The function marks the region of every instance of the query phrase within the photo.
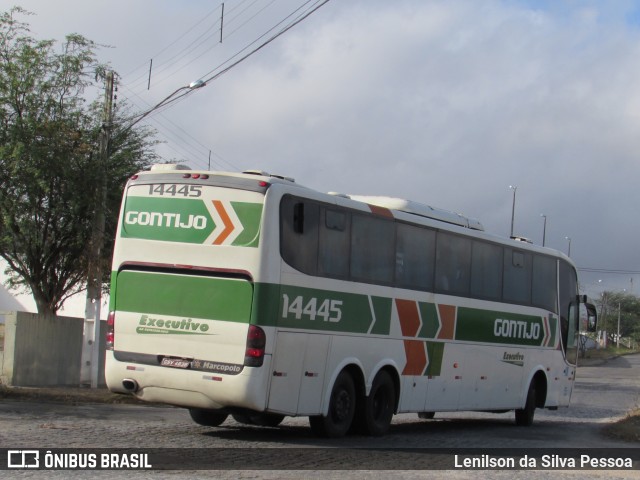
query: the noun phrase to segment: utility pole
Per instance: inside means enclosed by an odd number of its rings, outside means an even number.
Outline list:
[[[616,343],[616,347],[619,348],[620,336],[620,330],[621,310],[621,302],[618,302],[618,317],[617,330]]]
[[[105,77],[105,92],[102,128],[100,132],[99,143],[100,150],[96,167],[95,204],[91,237],[89,247],[88,271],[87,276],[87,291],[82,352],[80,374],[80,385],[90,384],[92,388],[98,388],[100,351],[100,315],[102,280],[101,254],[104,243],[105,215],[106,203],[106,169],[109,158],[109,147],[112,124],[112,118],[114,83],[114,71],[108,71]]]
[[[516,196],[517,186],[510,185],[509,188],[514,191],[513,192],[513,199],[511,217],[511,223],[510,238],[514,238],[514,228],[515,208]]]

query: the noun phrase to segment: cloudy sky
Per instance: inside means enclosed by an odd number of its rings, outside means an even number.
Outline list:
[[[408,0],[332,0],[296,26],[217,79],[143,121],[158,130],[159,152],[165,160],[184,161],[193,168],[207,168],[210,150],[212,168],[230,170],[256,168],[295,177],[298,182],[319,190],[404,197],[480,219],[488,232],[509,236],[514,189],[516,185],[515,232],[541,245],[546,214],[546,245],[570,254],[580,269],[582,288],[593,296],[604,289],[640,292],[640,215],[640,1]],[[36,38],[62,40],[67,33],[79,33],[104,46],[97,54],[119,74],[118,99],[140,113],[194,80],[212,77],[320,3],[301,0],[227,0],[220,43],[221,2],[158,0],[17,0],[13,2],[36,14],[27,19]]]

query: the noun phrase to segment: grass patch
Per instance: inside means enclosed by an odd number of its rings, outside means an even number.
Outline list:
[[[638,350],[629,349],[625,347],[615,348],[617,347],[613,346],[602,349],[590,349],[585,352],[584,358],[591,359],[606,359],[611,358],[617,356],[638,353]],[[582,356],[579,358],[583,358]]]
[[[604,433],[609,437],[628,442],[640,442],[640,409],[636,409],[628,414],[626,417],[612,424],[608,425],[604,428]]]

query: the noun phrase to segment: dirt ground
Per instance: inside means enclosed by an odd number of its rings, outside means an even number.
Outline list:
[[[80,387],[8,387],[0,384],[0,400],[5,399],[39,402],[50,402],[70,404],[93,403],[118,404],[145,404],[132,396],[112,393],[105,388],[100,388],[96,389]]]

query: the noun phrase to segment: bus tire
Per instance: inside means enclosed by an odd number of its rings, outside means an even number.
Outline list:
[[[328,412],[326,416],[310,416],[309,420],[312,431],[319,436],[331,438],[338,438],[344,436],[350,428],[354,418],[356,399],[356,393],[354,383],[351,376],[348,372],[343,370],[338,376],[335,382],[331,392]]]
[[[376,376],[373,382],[369,396],[365,397],[364,404],[362,426],[365,434],[375,436],[379,436],[385,434],[389,429],[395,408],[395,385],[392,378],[387,371],[382,370]]]
[[[221,413],[214,410],[201,409],[197,408],[189,408],[189,412],[191,417],[194,422],[202,426],[215,427],[220,425],[227,419],[228,415],[225,413]]]
[[[232,414],[232,418],[237,422],[243,424],[252,425],[253,423],[250,416],[246,414]]]
[[[285,416],[280,414],[268,413],[258,413],[248,416],[252,424],[260,426],[272,427],[276,427],[284,420]]]
[[[521,426],[532,426],[536,407],[536,391],[535,386],[533,381],[529,387],[526,400],[525,407],[522,409],[517,409],[515,412],[515,421],[516,425]]]
[[[419,412],[417,416],[421,419],[433,419],[435,415],[435,412]]]
[[[247,414],[237,413],[232,415],[233,419],[239,423],[250,425],[262,426],[271,427],[277,427],[284,419],[284,415],[268,413],[251,413]]]

